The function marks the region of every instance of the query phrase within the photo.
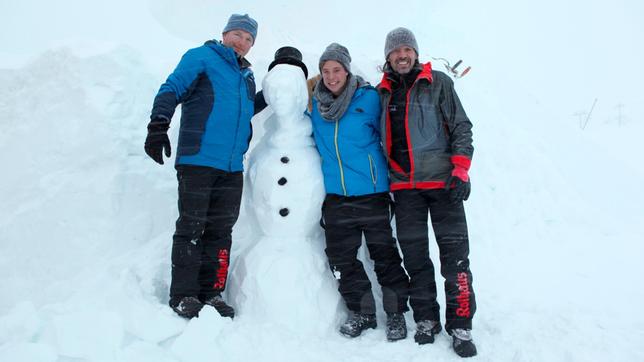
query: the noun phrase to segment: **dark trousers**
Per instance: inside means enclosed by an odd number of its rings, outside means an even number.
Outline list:
[[[403,255],[405,268],[410,275],[410,301],[415,321],[428,320],[440,321],[440,309],[437,299],[437,289],[434,274],[434,266],[429,256],[428,223],[428,210],[431,215],[431,222],[439,249],[441,269],[441,273],[445,280],[446,308],[446,330],[458,328],[471,329],[473,316],[476,309],[475,295],[472,286],[472,275],[470,271],[468,233],[463,202],[450,203],[448,191],[440,190],[402,190],[394,192],[396,225],[398,239]]]
[[[176,230],[173,237],[172,256],[172,279],[169,296],[197,296],[203,300],[220,293],[224,290],[227,280],[231,242],[232,228],[238,218],[243,184],[242,172],[231,173],[208,167],[181,165],[177,167],[179,217],[176,222]]]
[[[407,312],[407,291],[409,280],[401,264],[401,260],[392,231],[390,223],[390,198],[388,192],[363,196],[347,197],[331,194],[326,196],[322,212],[325,225],[326,252],[332,271],[339,282],[339,291],[350,311],[374,314],[376,310],[370,282],[361,262],[357,258],[357,252],[362,243],[362,235],[364,234],[370,257],[374,262],[375,272],[383,294],[383,305],[386,312]]]

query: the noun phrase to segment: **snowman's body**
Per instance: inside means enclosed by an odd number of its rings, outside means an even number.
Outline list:
[[[240,287],[244,298],[242,313],[264,320],[273,320],[301,332],[304,328],[317,331],[330,328],[334,323],[340,303],[324,252],[324,241],[319,223],[321,216],[321,206],[325,195],[319,155],[314,143],[310,118],[304,112],[308,103],[308,97],[305,80],[299,67],[288,65],[276,65],[263,81],[264,96],[274,113],[265,122],[265,133],[249,157],[245,189],[248,194],[249,211],[255,215],[262,235],[248,252],[240,257],[245,276]],[[305,323],[327,319],[329,324]]]

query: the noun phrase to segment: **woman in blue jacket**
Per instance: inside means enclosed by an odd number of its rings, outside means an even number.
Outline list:
[[[339,291],[351,313],[339,331],[348,337],[357,337],[363,330],[376,327],[375,304],[370,282],[361,262],[357,258],[357,252],[362,243],[363,233],[383,295],[383,304],[387,317],[386,337],[391,341],[405,338],[407,333],[403,313],[407,310],[408,278],[402,266],[390,223],[390,202],[387,167],[380,143],[379,122],[381,107],[377,91],[360,77],[350,73],[350,52],[343,46],[332,42],[320,57],[319,66],[322,78],[316,85],[313,96],[312,120],[316,144],[322,159],[322,167],[326,192],[322,213],[325,226],[326,252],[332,270],[339,283]]]

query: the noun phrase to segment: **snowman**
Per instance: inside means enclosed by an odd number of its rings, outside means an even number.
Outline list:
[[[335,289],[335,281],[330,273],[324,249],[324,237],[319,223],[321,216],[321,207],[325,194],[321,169],[321,161],[312,137],[312,127],[310,118],[305,112],[308,102],[308,94],[304,74],[299,67],[287,64],[278,64],[267,74],[262,83],[264,96],[273,113],[265,122],[265,133],[249,157],[245,190],[248,194],[249,213],[254,213],[261,235],[251,248],[238,258],[243,275],[240,282],[240,291],[243,296],[240,307],[242,313],[247,317],[279,324],[298,333],[306,332],[318,333],[333,329],[341,303]],[[329,321],[321,324],[318,320]]]

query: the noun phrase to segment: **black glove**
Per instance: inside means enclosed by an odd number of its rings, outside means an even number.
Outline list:
[[[164,164],[163,157],[164,152],[166,157],[171,157],[171,145],[166,131],[169,129],[169,122],[163,119],[157,118],[152,120],[148,125],[148,134],[144,146],[146,154],[159,164]]]
[[[464,181],[459,177],[454,175],[450,175],[447,179],[445,183],[445,190],[449,192],[450,200],[454,203],[461,202],[467,200],[469,197],[471,189],[471,185],[469,181]],[[454,184],[454,188],[451,188],[452,183]]]

